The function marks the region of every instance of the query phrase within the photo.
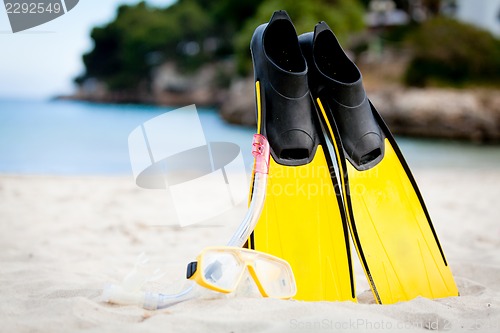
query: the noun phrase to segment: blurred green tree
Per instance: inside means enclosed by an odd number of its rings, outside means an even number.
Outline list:
[[[342,40],[350,32],[363,28],[363,9],[358,0],[313,0],[309,1],[247,0],[180,0],[166,8],[153,8],[143,2],[133,5],[123,5],[118,8],[116,18],[111,22],[103,26],[94,28],[90,34],[95,47],[83,56],[86,72],[74,81],[81,84],[88,78],[95,78],[105,83],[111,91],[135,91],[148,89],[151,79],[152,68],[166,61],[173,61],[179,69],[192,72],[204,64],[236,55],[243,73],[248,73],[251,66],[248,49],[251,36],[257,25],[268,21],[273,11],[279,9],[286,9],[294,20],[298,33],[312,30],[316,22],[323,20],[328,22]]]
[[[477,27],[444,17],[435,17],[425,22],[407,37],[414,54],[405,74],[405,80],[408,85],[421,86],[432,84],[461,85],[469,83],[485,83],[498,85],[500,81],[500,41],[490,33]]]
[[[186,57],[180,41],[196,43],[190,45],[197,45],[214,31],[212,19],[195,0],[183,0],[166,9],[150,8],[145,2],[141,2],[134,6],[125,5],[118,7],[116,19],[105,26],[94,28],[91,33],[91,37],[94,43],[94,48],[83,56],[83,60],[86,70],[85,76],[76,79],[81,82],[83,78],[93,77],[105,82],[111,90],[120,90],[134,88],[150,79],[151,68],[165,59],[173,59],[179,62],[180,66],[192,66],[205,60],[204,53],[198,52],[192,56]]]

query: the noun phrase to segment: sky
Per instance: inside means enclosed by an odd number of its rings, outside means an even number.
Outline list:
[[[18,33],[12,33],[8,17],[4,5],[0,3],[0,98],[17,98],[46,99],[56,95],[73,93],[74,89],[73,78],[84,72],[82,60],[82,55],[92,49],[92,42],[90,34],[92,28],[107,23],[115,17],[117,7],[122,4],[135,4],[140,0],[80,0],[72,10],[50,22]],[[174,2],[176,0],[146,0],[148,4],[164,7]]]

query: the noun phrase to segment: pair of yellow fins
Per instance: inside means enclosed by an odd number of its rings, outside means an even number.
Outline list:
[[[353,242],[376,301],[381,304],[389,304],[412,299],[419,296],[430,298],[459,296],[456,285],[417,185],[391,133],[380,116],[366,96],[360,72],[354,63],[347,57],[330,28],[323,21],[317,24],[314,31],[297,37],[294,25],[285,11],[275,11],[269,23],[258,26],[250,42],[254,69],[256,94],[258,133],[266,136],[272,149],[265,203],[259,222],[247,244],[249,248],[267,252],[287,260],[292,266],[297,282],[298,292],[295,299],[313,301],[356,301],[355,283],[350,242]]]

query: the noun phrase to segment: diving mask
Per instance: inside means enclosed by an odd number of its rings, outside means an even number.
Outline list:
[[[296,292],[296,286],[292,270],[289,264],[285,261],[279,258],[266,253],[237,247],[222,246],[220,247],[209,247],[203,250],[198,256],[196,261],[188,264],[187,271],[187,278],[196,281],[199,285],[212,290],[224,293],[230,293],[235,291],[246,273],[250,275],[263,297],[282,298],[290,298],[294,296]]]

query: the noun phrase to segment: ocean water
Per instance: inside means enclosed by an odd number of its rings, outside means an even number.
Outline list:
[[[174,108],[137,105],[110,105],[68,101],[32,101],[0,100],[0,173],[56,174],[71,175],[104,174],[131,175],[131,169],[128,148],[128,136],[134,129],[146,121],[173,109]],[[226,124],[218,115],[215,109],[198,108],[198,113],[207,141],[228,141],[237,143],[241,147],[246,160],[251,164],[251,144],[253,129]],[[179,140],[190,135],[189,133],[178,131]]]
[[[169,111],[174,108],[137,105],[110,105],[68,101],[0,100],[0,173],[50,174],[73,175],[90,175],[97,174],[128,175],[132,173],[128,153],[128,136],[133,129],[150,119]],[[411,168],[445,168],[449,167],[484,168],[500,168],[500,146],[481,146],[468,143],[404,138],[396,138]],[[242,150],[247,170],[252,166],[251,142],[254,129],[227,124],[219,116],[215,109],[197,108],[207,141],[226,141],[238,144]],[[180,130],[178,134],[179,141],[191,134]]]

